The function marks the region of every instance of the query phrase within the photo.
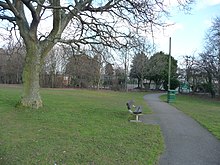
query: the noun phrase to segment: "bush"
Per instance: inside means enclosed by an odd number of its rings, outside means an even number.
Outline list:
[[[179,80],[178,80],[175,78],[171,78],[170,83],[170,89],[174,90],[175,89],[178,87],[179,87],[180,83]],[[164,81],[163,86],[165,90],[168,90],[168,86],[166,85],[168,85],[168,81],[166,81],[168,80]]]

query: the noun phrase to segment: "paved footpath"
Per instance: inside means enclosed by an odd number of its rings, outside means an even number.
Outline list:
[[[148,115],[144,115],[141,119],[143,122],[151,124],[160,124],[164,136],[165,144],[165,151],[162,155],[159,161],[159,165],[220,165],[220,141],[218,140],[210,133],[191,118],[187,116],[183,113],[167,103],[160,101],[158,97],[162,94],[149,94],[144,97],[150,107],[152,108],[153,114]]]

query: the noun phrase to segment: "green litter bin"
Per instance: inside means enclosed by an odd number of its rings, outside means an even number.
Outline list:
[[[167,102],[170,103],[170,102],[174,102],[176,98],[176,91],[174,90],[168,90],[167,98]]]

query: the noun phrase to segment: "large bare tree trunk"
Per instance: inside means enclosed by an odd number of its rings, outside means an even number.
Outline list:
[[[25,65],[23,73],[23,93],[21,101],[21,105],[27,107],[35,108],[37,109],[41,107],[42,107],[42,102],[39,91],[40,89],[39,81],[39,77],[41,66],[41,54],[40,49],[34,44],[36,43],[28,43],[30,44],[28,48],[26,49],[27,51]]]

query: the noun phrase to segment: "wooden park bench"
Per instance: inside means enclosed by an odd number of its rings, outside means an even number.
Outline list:
[[[126,105],[129,112],[133,115],[135,115],[136,120],[130,120],[130,122],[142,122],[139,120],[139,116],[142,115],[142,107],[140,106],[136,106],[135,107],[134,102],[135,101],[131,100],[127,102]]]

